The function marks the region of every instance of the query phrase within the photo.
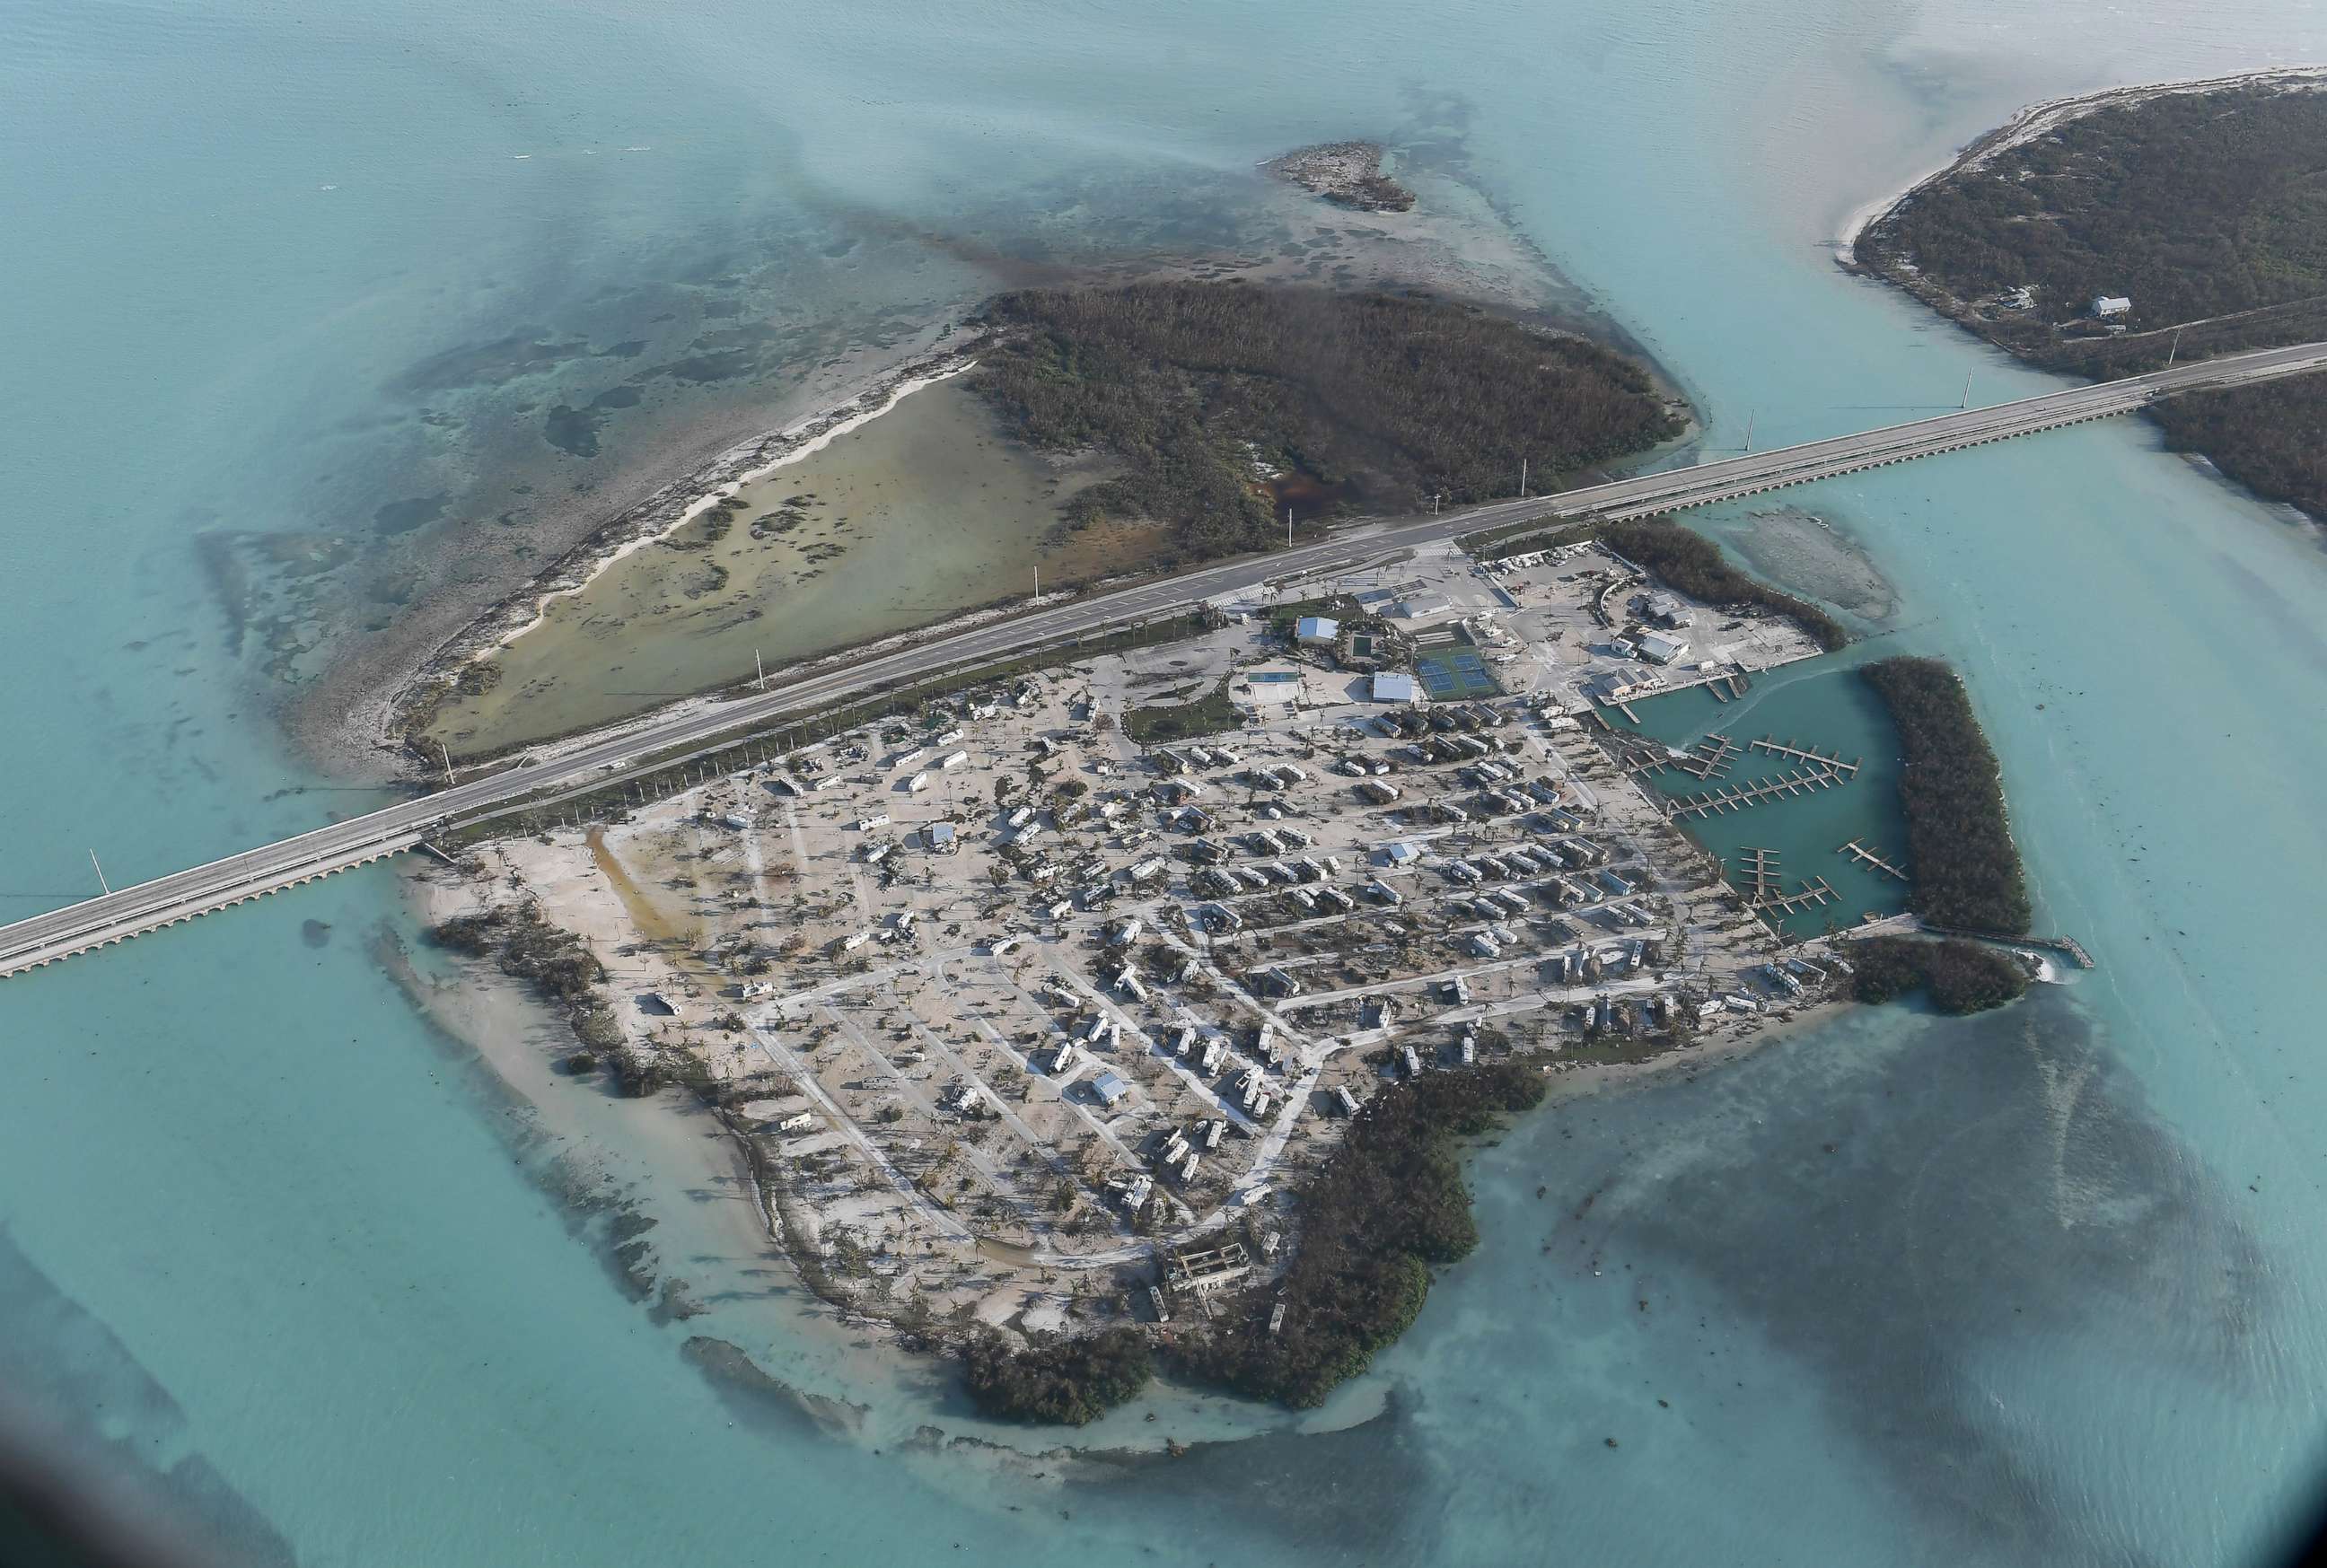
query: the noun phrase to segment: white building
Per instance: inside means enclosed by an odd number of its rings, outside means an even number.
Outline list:
[[[2098,296],[2094,299],[2091,305],[2091,313],[2096,317],[2103,319],[2128,314],[2133,303],[2127,296]]]
[[[1652,664],[1668,665],[1676,662],[1687,653],[1688,646],[1686,640],[1665,631],[1652,630],[1643,634],[1639,642],[1639,653],[1642,659]]]
[[[1305,617],[1296,621],[1295,639],[1300,644],[1311,646],[1330,646],[1336,640],[1339,630],[1338,622],[1332,619],[1321,617]]]

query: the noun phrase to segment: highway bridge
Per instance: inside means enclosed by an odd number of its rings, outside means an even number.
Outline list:
[[[2221,357],[2145,375],[1535,498],[1486,505],[1439,517],[1377,521],[1341,528],[1322,542],[1202,569],[988,624],[822,672],[772,677],[763,691],[563,748],[533,763],[0,927],[0,976],[14,975],[407,851],[448,821],[471,822],[556,790],[608,784],[661,764],[644,761],[754,725],[774,723],[886,686],[1164,618],[1191,605],[1281,579],[1342,570],[1459,534],[1590,515],[1622,519],[1706,505],[2131,412],[2173,392],[2247,385],[2327,368],[2327,342]]]

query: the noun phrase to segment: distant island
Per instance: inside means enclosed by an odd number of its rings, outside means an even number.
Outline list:
[[[1853,238],[1855,259],[1992,342],[2044,369],[2106,379],[2230,351],[2306,341],[2327,336],[2327,210],[2317,195],[2327,164],[2327,77],[2315,70],[2264,71],[2214,81],[2119,89],[2037,106],[1972,145],[1947,169],[1912,188]],[[2149,408],[2175,449],[2201,454],[2258,494],[2327,518],[2327,454],[2316,434],[2327,419],[2327,386],[2299,378],[2265,387],[2187,393]]]
[[[1290,152],[1260,165],[1264,172],[1304,188],[1339,205],[1367,211],[1406,211],[1416,204],[1416,194],[1381,172],[1385,151],[1379,145],[1361,140],[1314,145]]]

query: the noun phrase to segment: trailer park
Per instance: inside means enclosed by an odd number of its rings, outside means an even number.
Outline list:
[[[1640,743],[1603,715],[1658,689],[1734,680],[1816,651],[1796,628],[1690,604],[1589,544],[1481,565],[1449,546],[1342,581],[1287,585],[1271,600],[1220,604],[1202,635],[1003,680],[789,750],[603,821],[491,842],[425,880],[433,914],[526,900],[598,957],[631,1058],[677,1060],[748,1145],[771,1224],[828,1296],[872,1317],[1044,1328],[1201,1314],[1214,1290],[1267,1274],[1299,1239],[1294,1192],[1371,1097],[1401,1078],[1519,1055],[1549,1069],[1677,1059],[1821,1002],[1846,962],[1820,938],[1780,947],[1778,925],[1685,835],[1669,798],[1638,779]]]

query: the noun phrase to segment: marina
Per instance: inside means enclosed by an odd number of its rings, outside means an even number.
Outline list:
[[[1813,791],[1835,787],[1845,781],[1845,776],[1827,767],[1808,770],[1796,770],[1752,784],[1730,786],[1722,789],[1686,798],[1669,810],[1675,817],[1700,817],[1720,813],[1739,811],[1768,800],[1797,797]]]
[[[1855,777],[1862,761],[1842,762],[1838,752],[1831,755],[1823,754],[1813,748],[1804,748],[1790,742],[1781,743],[1767,736],[1749,743],[1751,750],[1825,768],[1846,778]]]

